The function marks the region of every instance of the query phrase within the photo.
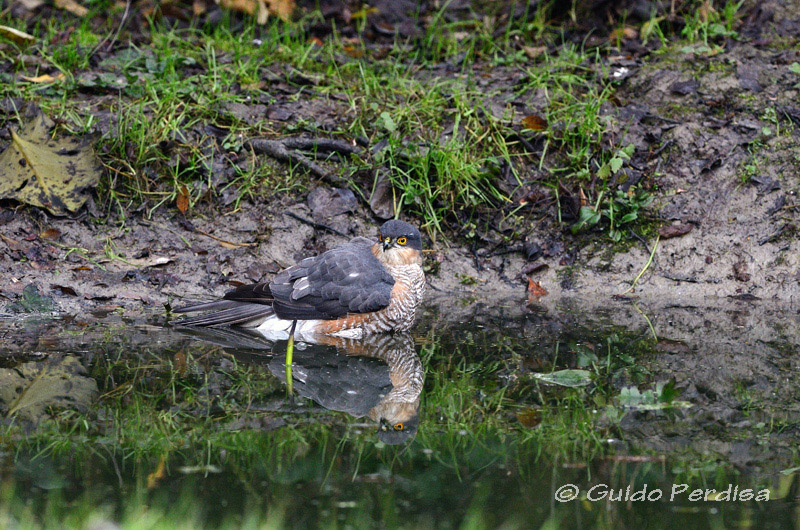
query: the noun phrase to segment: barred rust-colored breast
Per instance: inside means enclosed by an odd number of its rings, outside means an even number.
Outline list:
[[[416,313],[417,308],[421,302],[425,287],[425,277],[421,266],[417,263],[411,264],[387,265],[386,268],[395,280],[389,306],[379,311],[365,314],[351,314],[346,317],[331,321],[327,321],[319,323],[320,331],[324,333],[334,333],[349,329],[360,328],[364,334],[369,334],[393,331],[407,331],[412,327]]]

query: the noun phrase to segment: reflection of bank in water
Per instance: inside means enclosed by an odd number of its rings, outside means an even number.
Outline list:
[[[379,424],[378,439],[386,444],[398,444],[412,439],[417,432],[420,397],[424,381],[424,371],[410,334],[399,333],[374,335],[357,340],[326,336],[320,337],[321,343],[298,343],[295,347],[292,369],[292,384],[294,392],[301,397],[308,398],[327,409],[347,413],[356,417],[367,416]],[[198,328],[184,331],[194,336],[223,346],[239,360],[246,363],[266,364],[271,372],[282,381],[286,382],[286,368],[282,354],[285,346],[267,341],[260,335],[245,330],[218,328]],[[274,352],[280,355],[263,356]]]

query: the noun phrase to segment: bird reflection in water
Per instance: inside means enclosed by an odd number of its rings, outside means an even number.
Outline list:
[[[291,373],[291,385],[295,394],[312,400],[326,409],[344,412],[356,417],[369,417],[379,425],[378,439],[388,445],[400,444],[413,438],[418,429],[420,398],[424,382],[424,372],[421,361],[415,350],[413,338],[407,333],[370,335],[362,339],[350,339],[321,335],[316,343],[300,343],[296,345],[291,372],[286,369],[282,355],[286,341],[274,343],[266,340],[259,334],[245,330],[226,328],[186,328],[181,331],[222,346],[242,362],[266,365],[275,376],[286,383],[287,373]]]

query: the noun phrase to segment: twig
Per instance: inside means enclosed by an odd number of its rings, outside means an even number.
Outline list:
[[[327,177],[328,173],[324,168],[300,153],[290,150],[283,142],[271,140],[259,139],[251,140],[249,144],[255,153],[260,154],[265,154],[281,162],[293,162],[304,167],[313,174],[323,178]]]
[[[215,240],[222,244],[224,246],[228,246],[229,248],[252,247],[257,246],[257,243],[254,242],[250,243],[243,243],[230,241],[223,239],[201,230],[194,227],[194,232],[205,236]]]
[[[353,145],[346,141],[323,138],[313,138],[296,137],[283,139],[279,142],[289,149],[314,150],[332,152],[336,152],[350,154],[360,154],[363,150],[359,147]]]
[[[646,240],[636,233],[633,229],[629,227],[629,231],[637,240],[643,244],[645,251],[648,255],[651,251],[646,241]]]
[[[107,49],[110,49],[114,45],[118,38],[122,28],[123,28],[129,15],[131,4],[131,0],[126,0],[125,10],[122,17],[119,25],[113,37],[109,43],[109,37],[108,35],[93,49],[89,55],[90,57],[94,55],[102,47],[108,42]]]
[[[292,212],[283,212],[287,215],[297,220],[307,224],[317,229],[326,230],[340,236],[345,237],[350,237],[342,232],[330,226],[307,219]]]
[[[249,141],[249,145],[256,154],[265,154],[278,161],[294,163],[303,167],[311,173],[336,186],[345,186],[349,183],[344,179],[332,173],[299,151],[300,150],[309,150],[350,154],[357,154],[363,152],[361,148],[344,141],[324,138],[308,138],[297,137],[278,140],[254,139]]]

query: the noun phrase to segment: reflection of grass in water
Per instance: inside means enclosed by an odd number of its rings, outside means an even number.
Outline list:
[[[465,527],[480,528],[511,521],[507,512],[479,495],[486,483],[503,485],[511,490],[499,496],[508,502],[519,494],[520,484],[533,489],[542,465],[554,457],[582,461],[610,452],[602,441],[612,424],[599,427],[597,410],[612,400],[605,380],[634,361],[615,354],[611,360],[569,346],[550,362],[566,366],[576,358],[594,374],[592,389],[563,389],[542,386],[518,375],[523,359],[532,355],[524,340],[508,337],[498,340],[474,333],[471,340],[452,346],[430,339],[420,353],[427,370],[426,389],[422,397],[420,430],[414,443],[406,447],[385,446],[376,440],[373,427],[350,425],[345,414],[300,409],[289,412],[268,410],[260,403],[283,405],[284,390],[264,366],[243,364],[209,347],[173,352],[132,352],[123,345],[94,361],[90,373],[98,382],[103,396],[90,414],[62,413],[25,437],[20,426],[9,426],[0,438],[6,448],[13,444],[16,454],[59,463],[63,475],[80,477],[81,483],[123,484],[105,497],[86,497],[80,511],[88,520],[93,512],[114,509],[114,519],[131,528],[189,527],[206,517],[202,503],[180,505],[173,490],[210,489],[209,482],[239,498],[256,499],[254,507],[241,506],[256,527],[281,523],[278,512],[267,514],[265,507],[286,506],[293,522],[299,517],[337,524],[339,516],[361,528],[377,513],[392,514],[399,502],[422,504],[418,528],[437,511],[437,503],[457,502],[447,520],[464,520]],[[51,509],[56,520],[65,503],[53,496],[50,509],[32,511],[29,527],[45,524]],[[145,479],[157,471],[160,458],[166,457],[165,478],[148,494]],[[516,412],[532,409],[538,410],[542,421],[535,427],[521,425]],[[171,492],[168,510],[161,516],[155,497]],[[146,504],[149,526],[134,524]],[[25,506],[10,501],[16,517],[25,517]],[[222,469],[225,482],[212,473],[201,480],[203,471]],[[182,475],[183,467],[193,468],[193,475]],[[207,502],[208,493],[198,492],[197,498]],[[310,511],[309,498],[316,503]]]

